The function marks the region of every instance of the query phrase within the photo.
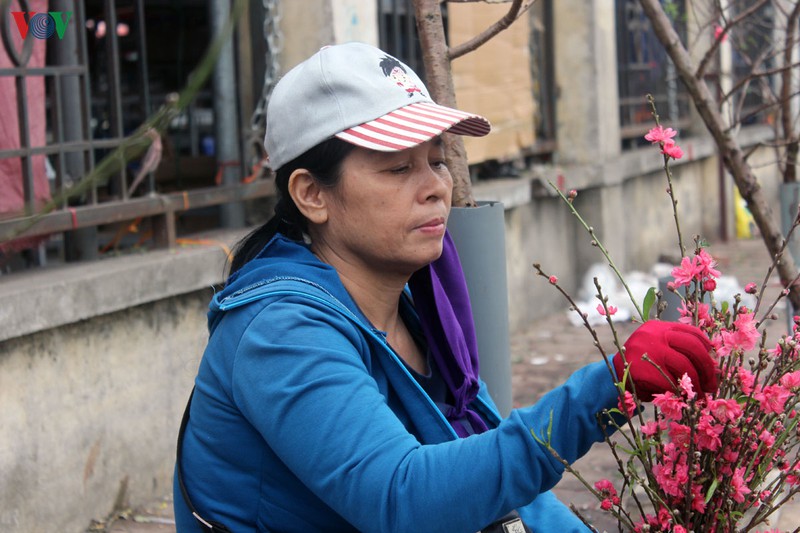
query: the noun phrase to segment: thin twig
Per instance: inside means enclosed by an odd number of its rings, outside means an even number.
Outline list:
[[[589,233],[592,239],[592,244],[599,249],[606,259],[610,267],[616,275],[625,289],[642,322],[647,321],[638,303],[635,299],[627,283],[619,270],[611,258],[609,253],[595,234],[593,227],[589,226],[575,208],[572,203],[552,181],[548,180],[550,185],[568,206],[572,213]]]
[[[711,60],[715,57],[715,54],[723,39],[731,29],[747,18],[769,0],[759,0],[740,13],[736,17],[726,24],[718,38],[707,51],[701,60],[694,74],[695,78],[699,79],[703,77],[706,69]]]
[[[670,196],[674,220],[676,226],[681,259],[685,256],[685,249],[682,238],[682,234],[677,209],[677,201],[675,197],[672,181],[672,176],[669,161],[670,157],[666,154],[663,154],[664,164],[664,168],[668,183],[668,187],[667,191]],[[660,120],[652,94],[647,94],[646,98],[651,108],[651,112],[657,126],[660,126]]]
[[[451,61],[478,48],[487,42],[495,36],[506,29],[526,11],[531,7],[536,0],[513,0],[512,4],[507,13],[500,19],[479,34],[475,36],[468,41],[448,49],[448,56]]]

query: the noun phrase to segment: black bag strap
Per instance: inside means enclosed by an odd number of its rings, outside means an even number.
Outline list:
[[[183,440],[185,431],[189,420],[191,403],[195,389],[193,388],[187,403],[180,426],[177,444],[176,465],[176,473],[179,485],[184,501],[200,526],[203,532],[208,533],[232,533],[224,524],[202,518],[196,510],[191,501],[183,481],[181,464]]]

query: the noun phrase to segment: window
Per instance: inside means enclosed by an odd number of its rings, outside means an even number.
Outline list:
[[[623,149],[633,147],[646,142],[641,137],[654,125],[650,106],[646,99],[646,94],[651,94],[654,98],[660,118],[674,128],[688,123],[689,113],[689,94],[678,77],[675,68],[663,47],[656,37],[649,21],[637,0],[616,0],[616,21],[621,142]],[[684,43],[686,37],[685,0],[662,0],[662,5]]]
[[[536,141],[531,151],[535,155],[539,156],[551,154],[556,149],[556,130],[554,78],[553,41],[553,5],[552,0],[538,0],[530,9],[530,37],[531,79],[536,110],[534,118]]]
[[[773,76],[752,77],[750,73],[768,71],[776,66],[775,54],[781,54],[783,50],[781,43],[773,43],[775,26],[774,8],[771,2],[766,2],[753,13],[747,16],[730,34],[732,53],[732,74],[734,90],[732,102],[736,121],[746,125],[770,122],[774,116],[774,109],[768,104],[777,100],[775,93],[775,81]],[[736,0],[732,7],[732,13],[735,17],[752,5],[752,0]],[[753,78],[748,82],[744,82],[748,78]]]
[[[399,59],[410,67],[425,81],[425,71],[419,39],[417,31],[412,0],[378,0],[379,47],[383,50]],[[443,4],[442,11],[445,33],[447,32],[447,7]]]

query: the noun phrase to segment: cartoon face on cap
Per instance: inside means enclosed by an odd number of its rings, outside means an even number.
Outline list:
[[[398,60],[393,57],[386,55],[381,59],[380,66],[386,76],[395,82],[400,87],[406,91],[410,98],[414,93],[418,93],[424,97],[427,97],[406,72],[405,68]]]

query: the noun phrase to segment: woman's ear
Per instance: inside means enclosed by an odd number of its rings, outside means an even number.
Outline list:
[[[327,221],[328,217],[328,211],[325,196],[322,192],[322,188],[312,174],[308,170],[300,168],[294,171],[290,176],[288,182],[288,191],[298,209],[305,218],[310,222],[316,224],[321,224]]]

